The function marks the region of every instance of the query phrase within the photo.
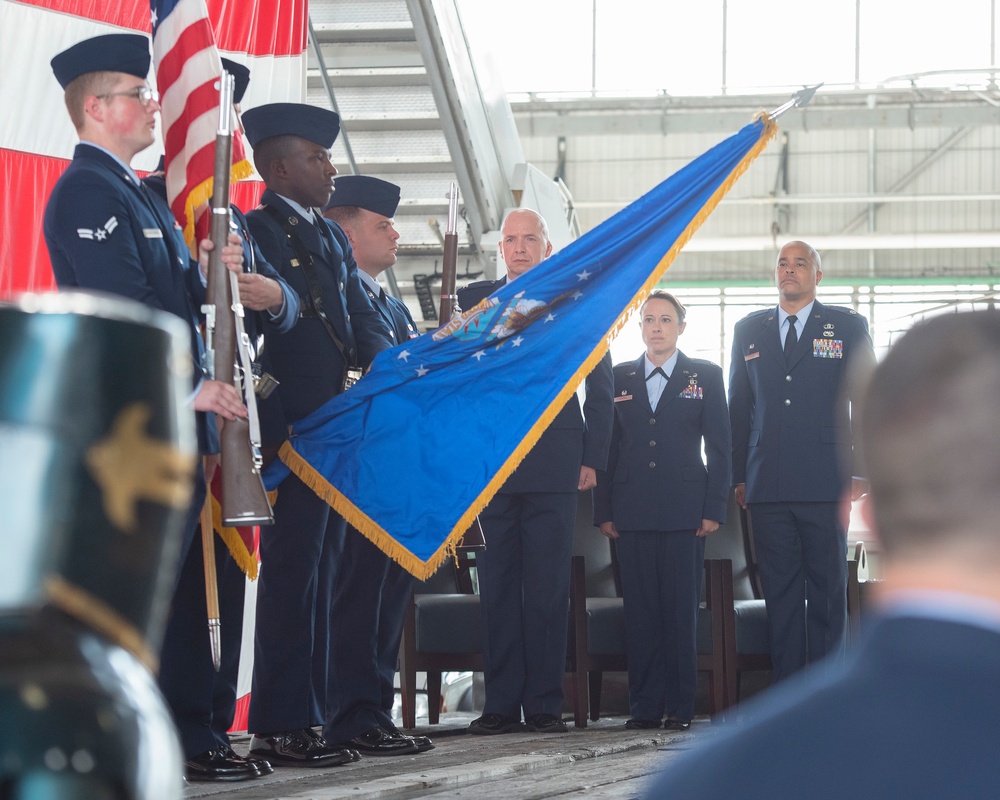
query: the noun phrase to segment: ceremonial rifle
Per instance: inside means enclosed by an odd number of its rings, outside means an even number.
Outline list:
[[[248,417],[225,421],[221,433],[221,490],[222,524],[228,526],[249,526],[273,523],[273,513],[261,480],[262,457],[260,447],[260,432],[256,406],[249,340],[243,325],[244,310],[240,301],[237,275],[226,268],[221,257],[231,229],[230,194],[230,177],[232,153],[232,77],[223,72],[220,106],[220,123],[216,141],[210,236],[214,246],[209,255],[207,301],[202,310],[206,316],[206,341],[210,378],[234,385],[242,394],[248,411]]]
[[[201,307],[206,319],[206,369],[209,378],[234,385],[243,395],[248,412],[247,419],[226,420],[221,429],[221,494],[222,524],[226,526],[249,526],[273,523],[273,513],[261,479],[262,459],[249,342],[243,323],[243,308],[239,298],[238,278],[222,262],[222,248],[227,245],[231,227],[230,184],[232,149],[233,77],[223,70],[220,80],[220,120],[216,141],[210,223],[210,238],[214,246],[208,258],[206,304]],[[221,666],[221,627],[216,573],[210,468],[206,459],[207,496],[201,516],[201,524],[208,622],[213,666],[217,672]]]
[[[457,267],[457,238],[458,190],[456,184],[452,182],[448,192],[449,205],[447,226],[444,236],[444,245],[439,319],[442,326],[450,321],[457,309],[456,279]],[[486,543],[478,515],[459,541],[457,547],[466,550],[485,549]]]

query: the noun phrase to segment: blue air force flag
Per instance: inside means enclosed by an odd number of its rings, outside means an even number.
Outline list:
[[[269,489],[291,470],[385,552],[420,579],[429,576],[538,439],[544,430],[607,350],[611,339],[660,279],[675,256],[776,131],[776,125],[764,116],[700,157],[610,219],[441,328],[379,354],[367,375],[355,386],[294,425],[268,477]]]

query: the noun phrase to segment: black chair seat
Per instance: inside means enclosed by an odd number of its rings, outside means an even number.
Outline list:
[[[735,646],[737,655],[750,654],[762,654],[769,655],[770,651],[769,630],[767,614],[764,600],[752,599],[752,600],[734,600],[735,638]]]
[[[416,645],[418,653],[466,653],[478,650],[482,647],[479,595],[471,594],[415,594],[413,600],[416,628]]]
[[[625,653],[625,624],[623,604],[621,598],[613,597],[588,597],[586,603],[588,651],[596,655],[620,655]]]

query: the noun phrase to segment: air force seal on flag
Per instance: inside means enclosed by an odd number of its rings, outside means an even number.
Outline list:
[[[110,237],[114,229],[119,225],[116,217],[112,216],[104,225],[93,230],[85,228],[80,228],[76,230],[80,239],[89,239],[97,241],[104,241]]]
[[[533,322],[547,315],[554,317],[551,311],[559,302],[570,296],[568,292],[560,295],[550,302],[525,298],[523,292],[519,292],[502,309],[497,299],[488,297],[471,309],[454,318],[447,324],[433,334],[433,339],[437,342],[450,336],[465,341],[479,339],[485,337],[486,342],[507,338],[523,331]]]

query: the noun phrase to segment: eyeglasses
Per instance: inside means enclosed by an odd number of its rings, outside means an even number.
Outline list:
[[[159,96],[158,92],[152,90],[147,86],[139,86],[131,90],[123,92],[115,92],[98,95],[99,98],[105,99],[116,96],[123,96],[132,97],[137,100],[143,107],[147,107],[153,101],[159,102]]]

